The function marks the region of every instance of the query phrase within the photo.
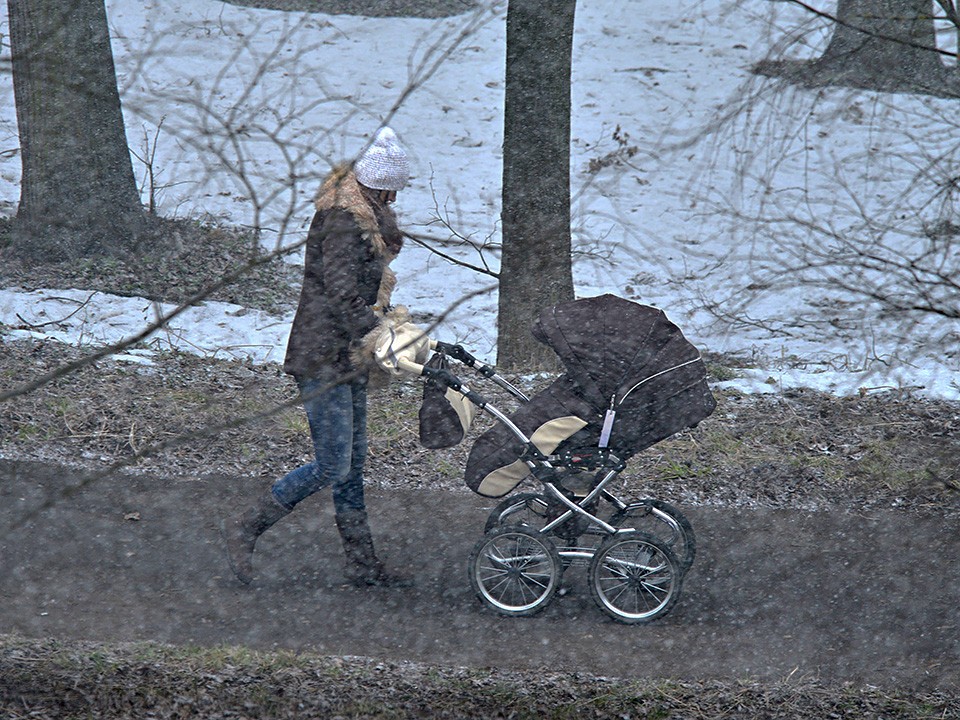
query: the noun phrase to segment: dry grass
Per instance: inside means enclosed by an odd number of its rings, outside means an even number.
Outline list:
[[[116,645],[74,642],[30,641],[0,636],[0,711],[8,720],[83,718],[259,718],[406,718],[601,719],[610,718],[703,719],[810,718],[914,720],[960,718],[960,694],[903,688],[887,689],[849,684],[829,685],[807,678],[789,678],[773,683],[695,681],[623,680],[582,675],[430,666],[416,663],[284,653],[257,653],[237,648],[191,649],[143,643]]]
[[[751,396],[718,392],[718,411],[695,429],[666,440],[636,456],[621,479],[629,493],[649,492],[678,503],[809,507],[824,505],[858,508],[893,506],[953,513],[960,511],[960,408],[953,404],[887,395],[847,398],[806,392],[789,395]],[[148,366],[108,358],[0,406],[0,454],[10,457],[64,462],[98,468],[119,464],[157,475],[191,476],[212,470],[271,479],[311,458],[307,427],[292,381],[275,366],[254,366],[238,362],[203,359],[180,353],[157,354]],[[461,478],[471,440],[446,451],[428,451],[419,446],[417,417],[422,387],[411,379],[371,394],[369,414],[370,450],[367,473],[371,485],[438,488],[466,492]],[[0,391],[13,388],[82,355],[83,351],[49,341],[6,341],[0,359]],[[496,387],[489,394],[499,407],[512,406]],[[491,420],[482,416],[470,437],[489,427]]]
[[[960,408],[956,404],[890,394],[839,398],[811,390],[764,396],[746,396],[736,393],[718,393],[719,408],[701,427],[664,441],[637,458],[634,466],[641,475],[658,479],[660,488],[689,502],[732,503],[754,502],[776,506],[807,506],[825,504],[862,508],[873,505],[957,511],[960,505]]]

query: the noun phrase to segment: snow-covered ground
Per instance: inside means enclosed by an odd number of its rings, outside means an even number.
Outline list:
[[[960,399],[957,375],[960,322],[884,315],[862,298],[778,282],[779,258],[789,259],[790,248],[816,238],[815,225],[856,233],[865,216],[885,222],[888,214],[948,220],[931,200],[937,178],[916,182],[920,167],[951,169],[954,150],[947,104],[928,99],[837,90],[804,92],[750,76],[749,67],[803,27],[813,47],[826,32],[793,4],[762,1],[688,0],[682,2],[578,0],[573,64],[572,167],[577,294],[585,296],[609,292],[661,307],[706,351],[734,353],[756,366],[732,383],[759,392],[801,385],[845,394],[860,389],[920,389],[931,396]],[[353,155],[387,118],[411,154],[414,178],[396,205],[407,230],[447,240],[451,229],[476,245],[445,249],[467,263],[496,265],[496,255],[475,247],[499,240],[505,4],[487,4],[478,12],[445,19],[371,18],[248,9],[208,0],[107,0],[130,145],[141,158],[154,153],[155,195],[162,213],[260,227],[269,246],[299,242],[311,217],[310,198],[331,164]],[[12,326],[62,319],[41,331],[65,342],[104,343],[132,335],[163,310],[150,301],[61,289],[0,289],[0,323]],[[271,363],[281,359],[290,320],[218,303],[187,311],[146,345]],[[401,281],[395,298],[419,314],[439,316],[466,294],[490,286],[490,277],[449,263],[411,243],[395,264]],[[434,335],[462,342],[484,358],[495,360],[496,296],[489,291],[464,303],[449,315]],[[18,140],[9,76],[0,79],[0,211],[14,212],[19,194]],[[789,217],[800,221],[770,233],[771,221]],[[721,322],[710,308],[747,322]]]

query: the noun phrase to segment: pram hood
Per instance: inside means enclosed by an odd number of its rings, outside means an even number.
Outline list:
[[[686,428],[694,426],[714,411],[716,404],[706,381],[706,371],[698,351],[660,309],[642,305],[609,294],[556,305],[542,311],[533,328],[533,336],[556,351],[567,372],[511,415],[511,419],[544,454],[562,451],[564,447],[609,446],[624,459]],[[519,459],[524,447],[504,425],[497,425],[481,435],[471,449],[464,477],[468,487],[482,495],[497,497],[509,493],[528,473],[528,467]]]
[[[660,309],[635,303],[606,293],[602,296],[577,300],[548,308],[541,313],[532,330],[534,337],[554,350],[560,358],[567,372],[579,388],[582,397],[598,410],[604,410],[613,401],[616,405],[639,383],[688,362],[699,360],[700,353]]]

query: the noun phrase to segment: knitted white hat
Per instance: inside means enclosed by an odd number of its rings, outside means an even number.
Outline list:
[[[354,164],[355,176],[360,183],[372,189],[398,191],[404,188],[409,178],[409,166],[406,153],[400,144],[394,131],[388,127],[383,127],[377,133],[373,142],[357,159]]]

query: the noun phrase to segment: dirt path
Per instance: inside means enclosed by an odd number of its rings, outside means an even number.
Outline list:
[[[235,508],[256,490],[254,481],[219,478],[176,482],[145,477],[105,479],[40,513],[20,528],[10,530],[24,514],[79,479],[75,473],[49,466],[0,460],[0,632],[31,636],[114,641],[151,640],[180,644],[232,644],[465,665],[525,669],[548,668],[622,677],[733,678],[784,678],[792,673],[829,679],[935,688],[960,683],[960,534],[955,524],[894,511],[866,516],[819,512],[683,508],[697,531],[699,552],[680,601],[670,615],[649,626],[628,627],[612,623],[595,607],[585,586],[585,571],[574,567],[564,575],[571,589],[535,618],[502,619],[483,610],[466,581],[465,563],[491,503],[473,495],[423,491],[371,494],[369,502],[385,560],[410,569],[416,586],[403,590],[355,590],[341,587],[341,554],[327,494],[313,499],[262,539],[257,555],[258,581],[247,589],[231,578],[215,530],[221,507]]]

